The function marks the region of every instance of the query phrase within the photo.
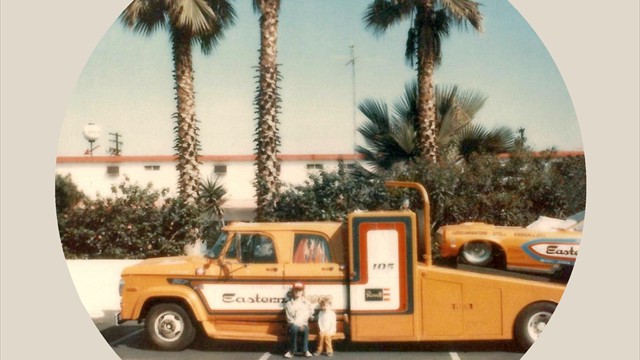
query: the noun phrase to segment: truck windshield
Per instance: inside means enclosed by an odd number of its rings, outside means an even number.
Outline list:
[[[216,241],[214,245],[211,250],[208,251],[207,256],[207,257],[214,258],[214,259],[218,258],[225,244],[228,237],[228,235],[226,232],[222,232]]]

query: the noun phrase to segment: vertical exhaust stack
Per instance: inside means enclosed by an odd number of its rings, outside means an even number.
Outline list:
[[[430,221],[430,206],[428,194],[425,189],[421,184],[413,182],[397,181],[389,181],[385,182],[386,187],[405,188],[409,188],[417,190],[420,194],[423,202],[423,221],[424,219],[423,232],[424,246],[425,252],[424,257],[425,261],[428,266],[432,266],[432,247],[430,230],[431,226]]]

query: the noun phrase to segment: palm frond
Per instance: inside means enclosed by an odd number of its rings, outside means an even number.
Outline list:
[[[516,135],[512,129],[506,126],[502,126],[495,129],[491,131],[485,147],[487,152],[493,153],[497,153],[508,152],[512,150],[514,146]]]
[[[475,124],[466,127],[457,135],[456,140],[457,151],[460,157],[468,161],[472,154],[495,154],[512,151],[513,149],[516,136],[512,129],[505,126],[500,127],[490,131],[481,125]]]
[[[415,27],[411,27],[408,32],[407,37],[405,51],[405,59],[406,63],[412,67],[415,65],[417,54],[417,49],[419,48],[418,43],[418,33]]]
[[[480,8],[480,4],[478,2],[470,0],[440,0],[440,5],[448,14],[460,27],[465,28],[468,24],[478,31],[482,32],[482,22],[483,18],[479,8]]]
[[[216,22],[220,30],[224,30],[231,26],[233,26],[237,17],[235,9],[231,1],[227,0],[207,0],[208,5],[213,11],[216,17]]]
[[[210,23],[215,22],[215,16],[212,10],[204,0],[174,0],[168,3],[172,4],[168,7],[168,13],[172,26],[193,36],[197,36],[212,31]]]
[[[236,15],[235,11],[229,1],[223,0],[208,0],[209,6],[213,11],[214,17],[209,24],[211,30],[194,37],[194,41],[199,45],[203,54],[207,55],[211,54],[214,48],[218,45],[220,41],[224,39],[225,30],[235,23]]]
[[[120,19],[124,26],[131,29],[135,32],[148,36],[154,33],[157,29],[161,29],[167,27],[167,20],[165,15],[167,9],[164,1],[160,0],[151,1],[139,0],[135,0],[120,14]]]
[[[425,48],[430,52],[431,52],[437,66],[441,64],[442,56],[442,41],[449,36],[451,19],[445,11],[434,11],[433,23],[431,28],[424,29],[426,30],[428,35],[427,36],[431,45]]]
[[[402,151],[400,153],[405,157],[409,157],[416,152],[416,131],[412,123],[401,121],[400,121],[395,124],[391,133],[391,137]]]
[[[365,99],[359,104],[358,108],[367,118],[372,124],[384,131],[388,131],[389,127],[389,113],[387,104],[381,101],[370,99]]]
[[[457,131],[469,124],[484,105],[489,96],[479,91],[473,90],[460,91],[457,86],[451,86],[447,87],[436,87],[436,96],[439,119],[438,126],[439,136],[438,141],[440,145],[445,146],[450,142]]]
[[[405,119],[410,122],[415,123],[415,119],[417,118],[417,106],[418,90],[417,81],[413,80],[405,84],[404,92],[403,96],[396,99],[394,103],[394,115],[399,119]]]
[[[365,142],[365,146],[357,146],[356,151],[363,155],[365,161],[374,171],[378,171],[390,169],[395,163],[407,161],[416,155],[415,144],[415,131],[413,122],[402,118],[398,118],[390,117],[387,106],[384,102],[368,99],[360,104],[359,108],[363,114],[367,117],[367,121],[358,128],[358,132],[363,136]]]
[[[411,16],[414,4],[413,1],[407,0],[374,0],[367,8],[363,16],[363,21],[365,28],[372,31],[377,36],[381,35],[392,26],[407,19]]]

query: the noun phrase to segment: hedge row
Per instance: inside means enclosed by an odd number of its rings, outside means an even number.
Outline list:
[[[311,175],[303,185],[285,187],[278,199],[276,214],[278,221],[343,221],[351,211],[398,208],[404,198],[410,198],[413,210],[419,210],[420,204],[415,193],[401,191],[389,191],[383,186],[386,179],[414,181],[424,184],[430,196],[432,231],[442,225],[470,221],[482,221],[502,225],[525,226],[542,215],[561,218],[586,209],[586,181],[584,157],[534,156],[526,152],[502,159],[491,156],[478,157],[462,164],[432,164],[420,161],[397,167],[384,176],[365,176],[349,173],[341,166],[337,172],[322,172]],[[167,196],[168,191],[133,185],[126,181],[112,189],[110,196],[89,199],[79,192],[69,177],[57,177],[56,182],[56,200],[60,235],[64,252],[67,258],[101,258],[134,259],[181,254],[189,238],[186,228],[199,228],[204,239],[211,243],[216,234],[210,218],[202,217],[202,209],[184,204],[178,199]]]

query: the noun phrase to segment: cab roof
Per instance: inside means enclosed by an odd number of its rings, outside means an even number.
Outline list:
[[[224,231],[253,231],[257,230],[268,231],[312,231],[328,233],[332,233],[341,227],[342,223],[338,222],[261,222],[257,223],[237,222],[228,225],[224,227]]]

